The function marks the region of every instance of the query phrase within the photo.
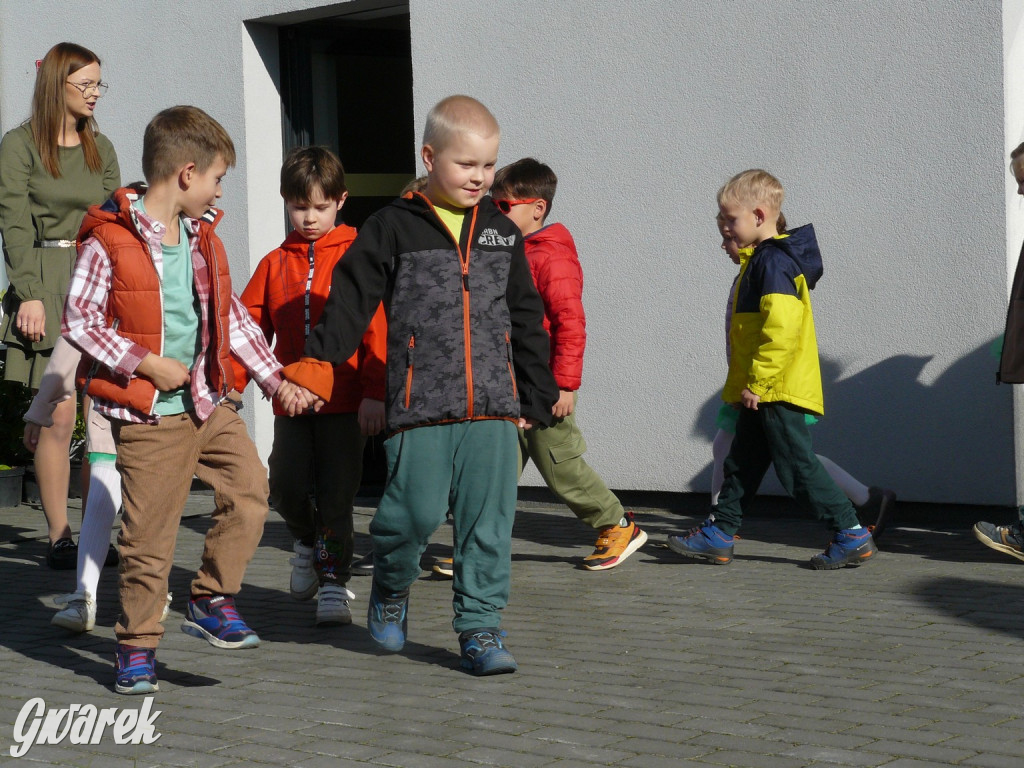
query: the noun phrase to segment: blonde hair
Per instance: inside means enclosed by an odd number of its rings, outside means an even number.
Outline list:
[[[741,172],[733,177],[722,186],[718,193],[717,198],[719,205],[730,203],[739,203],[753,206],[764,205],[774,211],[781,211],[784,195],[783,186],[775,176],[761,169],[752,169]]]
[[[435,153],[442,151],[456,134],[475,133],[485,138],[489,138],[496,135],[500,137],[500,127],[493,115],[481,102],[469,96],[461,95],[451,95],[436,104],[428,114],[423,136],[423,145],[430,145]]]
[[[29,125],[34,142],[45,170],[55,179],[61,178],[59,154],[59,139],[62,133],[66,114],[66,81],[71,74],[91,64],[100,64],[99,58],[90,50],[74,43],[62,42],[52,47],[43,58],[36,74]],[[92,117],[78,119],[76,127],[87,168],[94,173],[102,171],[102,162],[94,138],[99,128]]]
[[[151,184],[171,177],[184,165],[194,162],[198,172],[205,172],[220,156],[229,167],[235,166],[236,158],[233,142],[224,128],[204,111],[194,106],[176,106],[164,110],[157,114],[146,127],[143,142],[142,168],[147,181]]]

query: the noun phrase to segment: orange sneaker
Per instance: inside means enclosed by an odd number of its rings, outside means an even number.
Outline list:
[[[454,563],[453,558],[437,558],[437,559],[432,567],[432,572],[444,578],[452,579],[454,575]]]
[[[595,545],[594,552],[583,560],[584,569],[595,571],[614,568],[639,549],[648,539],[648,535],[636,525],[631,512],[626,512],[624,519],[627,523],[626,527],[618,524],[601,529]]]

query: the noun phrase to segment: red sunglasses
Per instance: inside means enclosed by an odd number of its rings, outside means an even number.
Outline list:
[[[494,203],[502,214],[508,214],[514,206],[537,203],[543,199],[541,198],[530,198],[526,199],[494,199]]]

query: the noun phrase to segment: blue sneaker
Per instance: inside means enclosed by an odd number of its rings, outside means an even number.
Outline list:
[[[513,656],[503,644],[501,639],[506,636],[506,632],[493,629],[479,629],[460,633],[461,666],[478,676],[482,676],[516,672],[518,666]]]
[[[241,649],[258,647],[260,643],[258,635],[246,625],[238,613],[232,597],[224,595],[190,599],[186,611],[185,620],[180,629],[187,634],[207,640],[213,646],[226,649]]]
[[[367,619],[367,626],[373,640],[383,649],[390,652],[399,652],[404,646],[407,630],[408,589],[397,593],[385,593],[374,580],[371,588]]]
[[[708,518],[700,525],[681,535],[669,536],[667,542],[668,547],[675,552],[688,557],[704,559],[715,564],[725,565],[731,562],[733,558],[735,536],[727,535],[715,525],[712,518]]]
[[[132,646],[118,643],[115,650],[116,664],[116,672],[115,689],[117,693],[129,695],[154,693],[159,690],[157,678],[155,671],[155,649]]]
[[[877,551],[870,531],[866,528],[858,529],[844,529],[836,532],[825,551],[811,558],[810,563],[811,568],[818,570],[826,569],[830,570],[842,568],[846,566],[857,567],[872,557]]]

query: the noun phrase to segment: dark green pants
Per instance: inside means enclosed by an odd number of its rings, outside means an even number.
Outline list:
[[[851,528],[859,524],[855,511],[850,501],[830,477],[815,455],[803,411],[783,403],[761,403],[757,411],[741,408],[734,441],[724,464],[724,481],[717,505],[714,510],[715,524],[729,536],[740,528],[743,513],[748,509],[768,469],[772,464],[783,487],[800,505],[828,524],[832,531]]]
[[[515,424],[510,421],[493,419],[414,428],[394,435],[385,442],[389,473],[383,495],[370,527],[374,550],[374,579],[387,593],[405,590],[421,575],[420,559],[430,539],[450,510],[453,519],[454,597],[454,631],[500,627],[500,613],[509,600],[511,537],[517,498],[516,458],[518,447]]]

